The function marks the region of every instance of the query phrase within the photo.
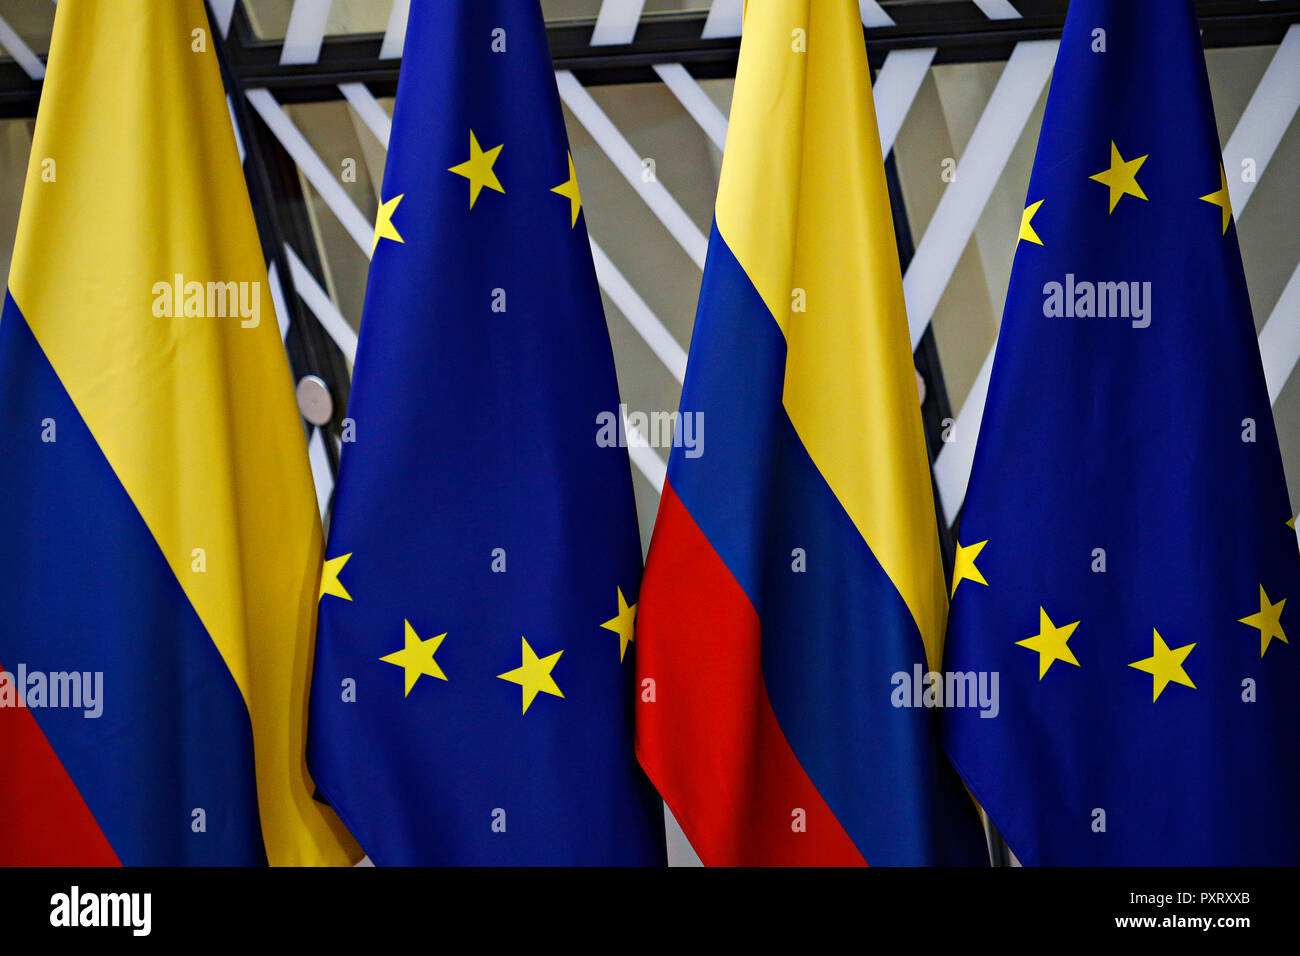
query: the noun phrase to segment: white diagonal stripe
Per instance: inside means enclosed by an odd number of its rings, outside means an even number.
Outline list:
[[[877,0],[859,0],[860,15],[863,25],[870,28],[894,26],[894,21],[883,9]]]
[[[334,478],[332,474],[321,428],[314,426],[308,447],[310,464],[321,516],[323,520],[327,513],[331,496],[334,486]]]
[[[688,356],[671,334],[595,241],[589,238],[598,281],[601,287],[636,331],[679,383],[683,383]]]
[[[298,294],[319,322],[351,363],[355,361],[358,338],[352,327],[339,311],[326,291],[317,283],[316,279],[287,242],[285,248],[293,284]]]
[[[656,178],[647,182],[642,176],[642,160],[631,145],[572,73],[568,71],[558,71],[556,75],[559,91],[565,103],[627,181],[646,203],[699,268],[703,269],[707,251],[707,239],[678,203]]]
[[[1233,209],[1238,221],[1279,144],[1300,107],[1300,23],[1289,28],[1225,146],[1223,160]],[[1271,405],[1275,403],[1300,358],[1300,268],[1298,264],[1261,331],[1259,343]],[[1242,159],[1254,159],[1255,175],[1253,182],[1241,182]]]
[[[410,0],[394,0],[379,54],[379,59],[396,59],[402,56],[409,15]]]
[[[246,153],[242,137],[236,117],[232,97],[227,93],[226,100],[236,143],[241,167],[245,161]]]
[[[209,0],[213,14],[222,37],[226,37],[229,32],[237,0]]]
[[[1239,214],[1244,208],[1255,186],[1300,107],[1300,24],[1293,24],[1288,30],[1254,92],[1225,147],[1223,159],[1233,209]],[[1254,160],[1255,175],[1251,182],[1242,182],[1242,162],[1247,159]]]
[[[946,188],[904,277],[904,290],[913,348],[917,347],[990,196],[1051,73],[1059,43],[1054,41],[1024,41],[1016,45],[956,167],[956,179]]]
[[[269,287],[282,341],[286,339],[290,326],[289,312],[284,297],[282,285],[279,276],[277,263],[273,260],[267,265]]]
[[[632,462],[660,495],[666,479],[667,466],[657,452],[649,446],[648,440],[633,426],[628,421],[625,411],[622,407],[620,411],[628,447],[627,451]]]
[[[961,411],[948,431],[950,440],[945,442],[935,460],[933,469],[936,485],[947,522],[951,526],[964,500],[985,404],[995,352],[991,349],[979,371]]]
[[[974,0],[975,3],[988,18],[997,20],[1004,19],[1014,19],[1022,17],[1017,9],[1007,0]]]
[[[4,18],[0,16],[0,46],[10,54],[15,61],[31,79],[36,80],[42,79],[45,74],[45,66],[41,60]]]
[[[883,156],[888,156],[936,53],[936,47],[918,49],[895,50],[888,53],[873,85],[873,95]]]
[[[742,31],[744,0],[713,0],[702,33],[702,39],[735,37],[740,36]]]
[[[339,83],[339,89],[361,119],[387,151],[390,142],[392,121],[390,117],[364,83]]]
[[[1269,395],[1270,404],[1274,404],[1300,358],[1300,265],[1297,266],[1260,333],[1259,343]]]
[[[373,227],[351,199],[339,181],[330,171],[271,93],[265,88],[247,90],[247,98],[308,180],[320,195],[367,257],[371,256],[374,234]]]
[[[681,64],[658,64],[654,66],[655,72],[719,150],[724,150],[728,121],[725,116],[699,84]]]
[[[283,43],[280,61],[281,65],[310,64],[318,61],[327,24],[332,0],[295,0]]]
[[[592,46],[628,44],[632,42],[638,25],[645,0],[603,0],[598,13],[590,42]]]

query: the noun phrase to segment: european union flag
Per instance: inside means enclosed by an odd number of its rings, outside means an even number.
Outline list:
[[[417,0],[412,4],[349,410],[349,422],[326,555],[311,701],[309,759],[318,788],[377,864],[660,864],[664,858],[662,809],[636,765],[632,743],[633,624],[642,564],[626,449],[598,446],[598,421],[620,407],[613,361],[538,3],[509,0]]]
[[[1230,208],[1227,179],[1241,171],[1223,168],[1193,0],[1074,0],[1064,30],[1030,186],[961,528],[947,656],[948,671],[998,671],[1002,709],[993,720],[971,710],[946,711],[946,746],[975,796],[1025,864],[1295,864],[1300,861],[1300,818],[1293,804],[1300,778],[1296,652],[1285,634],[1300,588],[1300,556]]]

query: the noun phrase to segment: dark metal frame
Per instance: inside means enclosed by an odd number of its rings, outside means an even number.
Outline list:
[[[585,86],[657,81],[653,65],[682,62],[698,79],[733,76],[739,45],[738,38],[703,39],[704,13],[644,15],[634,42],[623,46],[591,47],[592,19],[548,23],[548,37],[556,69],[573,70]],[[924,47],[937,47],[936,64],[1004,60],[1019,41],[1059,38],[1069,0],[1015,0],[1023,17],[1011,20],[990,20],[969,0],[937,0],[928,4],[884,1],[883,5],[897,23],[893,27],[865,30],[869,60],[876,69],[891,50]],[[399,61],[378,59],[383,35],[369,34],[325,38],[318,63],[288,67],[279,64],[281,41],[256,37],[241,6],[237,6],[226,48],[236,82],[241,89],[261,87],[271,89],[282,103],[339,99],[338,83],[365,82],[376,96],[391,96],[395,92]],[[1199,0],[1196,4],[1206,48],[1277,44],[1291,24],[1300,21],[1300,0]],[[32,80],[13,62],[0,63],[0,118],[34,117],[41,84]]]
[[[701,38],[706,17],[703,13],[645,15],[632,44],[594,48],[590,46],[594,20],[558,21],[547,26],[554,67],[574,72],[584,86],[658,81],[654,65],[680,62],[697,78],[733,77],[739,48],[739,38]],[[1005,60],[1018,41],[1060,38],[1068,0],[1016,0],[1024,16],[1014,20],[989,20],[970,0],[942,0],[923,4],[885,4],[898,25],[865,31],[869,60],[877,69],[891,50],[925,47],[937,47],[936,64]],[[232,32],[233,42],[239,46],[239,81],[246,88],[270,88],[282,102],[318,101],[339,98],[337,83],[365,82],[377,97],[395,94],[399,60],[378,60],[382,34],[326,38],[318,63],[299,66],[279,65],[280,41],[255,38],[243,19]],[[1197,5],[1205,47],[1277,44],[1290,24],[1300,20],[1300,3],[1293,0],[1201,0]]]

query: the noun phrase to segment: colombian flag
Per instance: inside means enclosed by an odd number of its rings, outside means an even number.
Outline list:
[[[332,812],[313,800],[304,760],[306,693],[321,554],[321,534],[300,421],[203,5],[199,0],[63,0],[58,10],[0,330],[0,415],[8,448],[0,460],[0,607],[0,746],[6,769],[0,784],[0,864],[344,864],[356,850]]]
[[[642,586],[637,631],[637,744],[640,758],[705,864],[887,864],[979,863],[985,856],[976,813],[938,751],[934,711],[893,706],[891,679],[920,665],[938,666],[947,604],[897,256],[858,8],[851,0],[769,0],[747,13],[713,228],[680,412],[707,420],[709,444],[696,459],[673,452]]]

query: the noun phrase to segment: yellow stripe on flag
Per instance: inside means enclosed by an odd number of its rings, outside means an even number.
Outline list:
[[[766,0],[745,16],[739,75],[763,79],[735,87],[716,211],[717,227],[771,311],[788,342],[783,404],[812,458],[908,606],[922,635],[930,665],[938,667],[947,608],[929,473],[899,267],[858,5],[852,0]]]
[[[313,800],[304,758],[306,697],[321,555],[321,533],[303,433],[202,0],[64,0],[59,4],[9,280],[11,293],[60,379],[156,540],[244,696],[253,730],[260,815],[268,859],[274,864],[345,864],[360,854],[334,813]],[[176,296],[161,289],[199,282],[205,291],[175,316]]]

